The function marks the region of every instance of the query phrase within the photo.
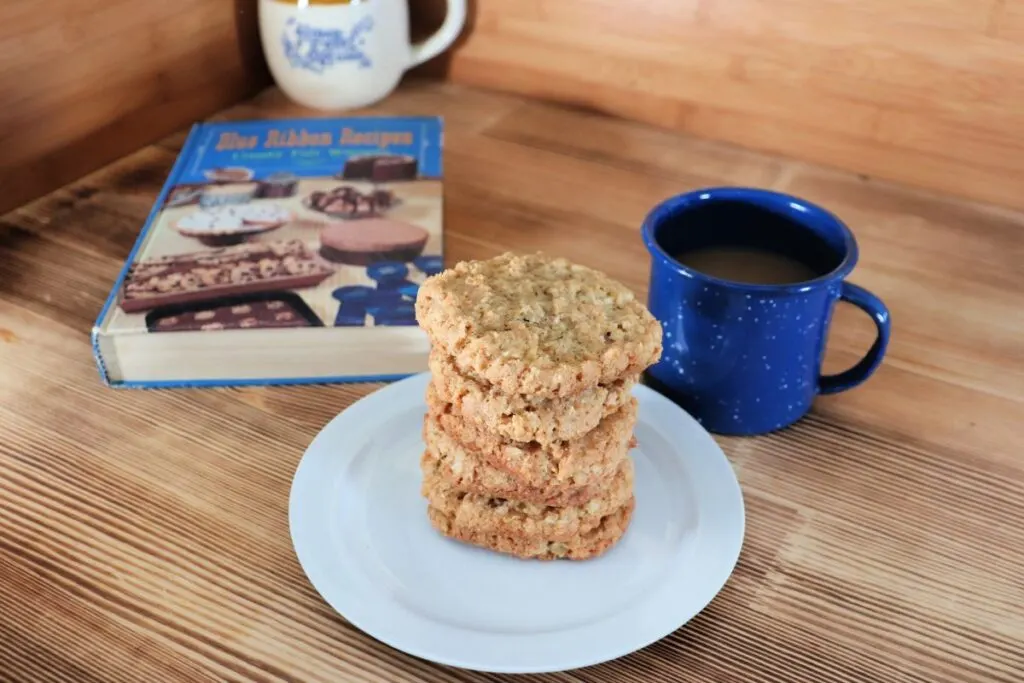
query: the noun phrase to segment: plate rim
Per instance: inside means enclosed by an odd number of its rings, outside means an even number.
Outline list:
[[[317,451],[316,444],[346,421],[359,418],[360,414],[375,410],[378,403],[386,409],[379,414],[393,414],[394,408],[401,407],[401,400],[388,401],[390,395],[416,392],[425,412],[426,404],[423,397],[430,374],[424,371],[392,383],[362,397],[341,411],[325,424],[306,448],[294,472],[289,495],[289,530],[296,558],[311,586],[333,611],[365,634],[394,649],[426,661],[462,669],[491,673],[549,673],[572,670],[614,660],[642,649],[670,635],[704,611],[725,586],[736,569],[745,540],[746,512],[742,489],[731,462],[711,434],[683,409],[655,390],[638,383],[631,392],[642,403],[653,402],[676,414],[691,429],[695,428],[716,453],[717,468],[723,466],[727,476],[720,480],[731,492],[735,528],[730,532],[720,576],[712,581],[684,613],[662,620],[674,624],[647,630],[655,632],[637,638],[629,627],[621,627],[622,643],[619,647],[604,647],[588,655],[566,656],[557,666],[547,662],[501,665],[491,665],[471,656],[455,656],[433,652],[431,648],[402,637],[399,629],[390,628],[387,618],[375,624],[363,614],[353,618],[353,603],[366,601],[351,590],[347,591],[356,599],[343,606],[340,597],[345,588],[339,589],[318,573],[317,542],[306,543],[309,534],[302,530],[308,504],[302,493],[319,480],[314,479],[307,484]],[[650,596],[679,582],[669,579],[656,586],[637,603],[651,601]],[[397,606],[409,620],[425,619],[392,598],[388,607]],[[620,611],[595,621],[596,625],[619,618],[626,612]],[[502,638],[513,640],[538,636],[503,634]],[[444,630],[456,630],[464,634],[480,633],[438,624]],[[386,591],[370,599],[386,598]],[[577,633],[578,627],[561,633]],[[544,633],[543,638],[550,638],[552,634]],[[484,634],[483,641],[492,635]]]

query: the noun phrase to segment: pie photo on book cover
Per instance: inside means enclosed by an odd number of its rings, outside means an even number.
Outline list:
[[[305,327],[371,327],[416,325],[413,306],[419,283],[442,269],[442,189],[440,127],[437,119],[359,119],[250,122],[204,125],[189,142],[118,289],[107,323],[108,329],[151,333]]]

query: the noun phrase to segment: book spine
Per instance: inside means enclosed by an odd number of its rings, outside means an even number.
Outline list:
[[[144,390],[165,389],[226,388],[245,386],[255,386],[259,387],[274,386],[323,385],[361,383],[390,383],[409,378],[418,373],[395,373],[397,374],[324,376],[262,379],[240,379],[236,378],[188,380],[125,381],[110,386],[120,389],[140,389]]]
[[[101,379],[106,386],[112,386],[108,370],[100,346],[101,329],[105,318],[116,301],[117,297],[137,253],[143,244],[166,200],[167,196],[192,154],[201,132],[205,125],[200,123],[193,125],[167,179],[166,180],[144,223],[137,239],[125,260],[122,268],[105,302],[98,315],[91,332],[91,341],[93,353]]]

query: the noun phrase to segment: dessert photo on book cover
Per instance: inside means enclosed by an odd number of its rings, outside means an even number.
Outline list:
[[[442,269],[442,187],[440,122],[432,118],[363,118],[206,124],[193,134],[117,290],[105,324],[111,329],[149,333],[307,327],[360,327],[415,326],[413,307],[419,283]]]

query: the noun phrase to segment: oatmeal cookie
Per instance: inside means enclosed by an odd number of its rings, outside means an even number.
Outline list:
[[[421,490],[431,506],[451,517],[455,526],[472,532],[533,540],[541,539],[554,542],[567,542],[597,527],[603,518],[619,509],[632,498],[634,473],[632,459],[626,458],[620,465],[617,474],[600,494],[579,506],[558,507],[469,493],[457,490],[450,482],[432,472],[424,476]]]
[[[504,255],[485,261],[463,262],[427,280],[417,292],[416,319],[434,344],[449,355],[462,373],[482,379],[502,393],[563,397],[643,371],[661,356],[663,331],[653,316],[628,288],[593,269],[540,255]]]
[[[586,532],[567,541],[551,541],[540,538],[527,540],[517,536],[504,535],[462,525],[455,516],[444,510],[432,507],[428,507],[428,516],[435,529],[445,536],[470,544],[525,559],[551,560],[558,559],[585,560],[602,555],[621,539],[629,525],[635,505],[635,500],[631,497],[622,507],[601,519],[598,525]]]
[[[424,437],[429,449],[438,456],[449,460],[458,470],[470,463],[484,463],[508,475],[516,487],[536,491],[550,491],[554,496],[609,481],[636,441],[632,436],[637,414],[637,401],[631,397],[628,403],[601,421],[596,428],[576,439],[547,443],[509,441],[478,425],[463,420],[453,413],[450,405],[428,398],[428,413],[424,427]]]
[[[606,384],[601,384],[570,397],[549,399],[515,394],[509,395],[460,374],[450,358],[437,350],[432,350],[429,357],[432,389],[428,390],[428,401],[432,391],[436,399],[452,405],[452,412],[468,423],[473,423],[512,441],[548,443],[580,437],[595,428],[603,418],[632,401],[631,391],[639,379],[638,375],[625,376]]]
[[[594,481],[591,485],[572,487],[536,487],[524,486],[510,475],[467,453],[428,448],[421,458],[421,468],[424,477],[438,477],[450,483],[453,489],[483,496],[501,498],[553,506],[577,506],[600,494],[609,484],[611,477]]]

